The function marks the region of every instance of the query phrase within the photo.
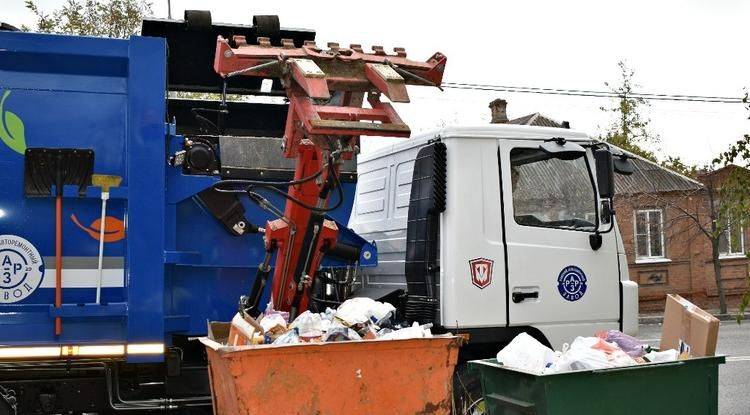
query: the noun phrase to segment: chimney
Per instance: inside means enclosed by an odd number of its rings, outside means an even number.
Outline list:
[[[496,124],[503,124],[508,123],[509,119],[508,119],[506,110],[507,106],[507,101],[503,99],[498,98],[489,103],[489,107],[491,111],[491,123]]]

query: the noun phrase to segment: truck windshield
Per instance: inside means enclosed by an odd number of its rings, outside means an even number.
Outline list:
[[[514,217],[519,225],[589,231],[595,230],[595,194],[585,157],[569,160],[557,159],[538,149],[528,148],[516,148],[511,151],[511,176]]]

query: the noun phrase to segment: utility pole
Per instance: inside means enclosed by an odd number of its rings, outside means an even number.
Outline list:
[[[172,20],[171,9],[171,0],[167,0],[168,8],[168,19]]]

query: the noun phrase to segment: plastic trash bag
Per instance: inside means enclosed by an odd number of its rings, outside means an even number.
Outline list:
[[[332,321],[327,319],[321,319],[320,328],[323,333],[328,332],[332,324]]]
[[[274,305],[272,299],[267,305],[265,310],[263,314],[265,316],[272,315],[276,314],[282,316],[280,317],[284,319],[285,326],[289,319],[289,313],[285,311],[274,310]]]
[[[384,336],[385,335],[394,331],[392,328],[381,328],[381,329],[377,331],[377,337],[379,338]]]
[[[605,353],[599,350],[589,348],[588,350],[584,349],[569,350],[563,353],[558,360],[551,365],[544,373],[558,373],[579,370],[587,370],[611,368],[616,366],[606,358]]]
[[[382,326],[393,317],[396,309],[392,304],[383,302],[373,301],[373,304],[370,310],[370,318],[372,322],[379,326]]]
[[[311,339],[320,338],[323,334],[321,314],[313,313],[307,310],[301,314],[293,321],[289,327],[298,329],[300,338]]]
[[[347,300],[339,306],[335,312],[335,317],[345,323],[345,325],[350,326],[371,322],[378,325],[392,316],[395,309],[393,305],[376,301],[369,298],[361,297],[355,297]]]
[[[523,370],[534,373],[542,373],[545,368],[552,364],[555,360],[555,355],[554,351],[541,343],[528,334],[524,332],[518,335],[506,346],[497,353],[497,360],[506,366]]]
[[[649,346],[638,339],[629,335],[625,334],[618,330],[609,330],[607,331],[602,331],[597,333],[596,336],[605,341],[611,343],[615,343],[622,350],[630,356],[634,358],[642,357],[648,351]]]
[[[350,328],[339,325],[330,328],[323,338],[323,342],[334,342],[356,340],[362,340],[361,336],[357,332]]]
[[[644,359],[649,362],[656,363],[669,362],[678,360],[679,356],[679,352],[674,349],[670,349],[662,351],[652,351],[648,353],[643,356]]]
[[[593,338],[589,337],[587,338],[580,338],[586,340],[586,342],[592,341],[593,343],[590,344],[590,347],[594,349],[603,351],[606,354],[610,354],[615,353],[619,351],[623,351],[614,343],[609,343],[599,338]]]
[[[637,362],[614,344],[608,343],[597,337],[578,337],[569,345],[564,345],[562,354],[544,373],[556,373],[580,370],[589,370],[602,369],[632,365],[636,365]]]
[[[335,310],[327,307],[325,311],[320,313],[319,315],[321,319],[320,327],[322,332],[325,333],[329,330],[334,320]]]
[[[433,337],[430,328],[432,324],[420,325],[415,321],[412,326],[396,330],[385,332],[377,338],[384,340],[394,340],[403,339],[422,338]]]
[[[291,344],[296,344],[301,343],[298,329],[295,328],[288,331],[277,338],[273,341],[272,345]]]
[[[332,321],[335,315],[336,310],[333,309],[329,307],[326,307],[325,311],[321,313],[321,318],[324,320]]]

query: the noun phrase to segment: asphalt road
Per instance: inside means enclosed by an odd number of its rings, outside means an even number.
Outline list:
[[[719,331],[719,337],[717,345],[717,354],[727,355],[726,364],[720,366],[719,383],[719,415],[750,415],[750,321],[746,321],[740,326],[734,321],[722,321]],[[658,346],[662,328],[661,324],[654,324],[650,325],[640,325],[638,337],[654,346]]]

